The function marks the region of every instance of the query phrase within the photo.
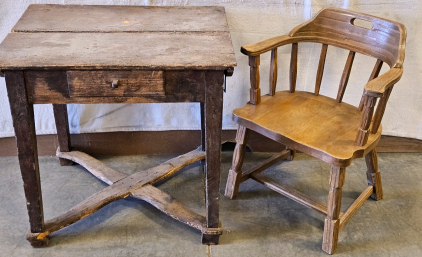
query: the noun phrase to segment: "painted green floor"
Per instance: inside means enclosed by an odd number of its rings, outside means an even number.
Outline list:
[[[52,234],[49,248],[33,249],[24,237],[29,226],[17,157],[2,157],[0,163],[0,256],[190,256],[327,256],[321,249],[324,216],[298,204],[270,190],[254,181],[247,181],[241,185],[239,196],[234,200],[228,200],[221,194],[221,219],[224,230],[219,245],[208,247],[200,244],[200,232],[174,220],[143,201],[130,198],[113,202],[96,213],[66,228]],[[382,175],[384,190],[384,199],[380,201],[368,200],[340,233],[337,256],[422,256],[422,154],[379,154],[379,164]],[[40,157],[40,163],[43,197],[46,219],[59,215],[89,196],[107,186],[76,165],[62,168],[55,157]],[[290,184],[297,189],[322,201],[327,201],[329,165],[300,153],[293,162],[283,162],[264,172],[277,180]],[[196,163],[186,168],[158,187],[198,213],[204,214],[203,174],[200,164]],[[99,158],[115,169],[129,174],[152,167],[174,156],[125,156]],[[353,162],[347,171],[345,185],[343,189],[343,212],[366,186],[365,165],[363,158]],[[224,191],[227,173],[231,163],[231,152],[224,152],[222,156],[222,180],[220,192]],[[248,153],[245,166],[249,166],[268,157],[268,154]]]

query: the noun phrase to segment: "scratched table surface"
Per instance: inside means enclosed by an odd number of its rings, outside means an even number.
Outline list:
[[[0,70],[37,69],[134,69],[209,69],[221,70],[236,66],[236,61],[223,7],[171,7],[119,6],[38,5],[30,5],[19,21],[0,45]]]

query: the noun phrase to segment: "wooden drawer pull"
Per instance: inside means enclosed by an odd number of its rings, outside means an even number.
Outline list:
[[[111,86],[113,88],[118,88],[119,80],[113,80]]]

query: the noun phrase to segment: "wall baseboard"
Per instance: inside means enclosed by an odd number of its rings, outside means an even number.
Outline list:
[[[148,131],[126,132],[115,132],[97,133],[75,134],[71,135],[72,149],[82,151],[92,155],[134,155],[173,154],[180,154],[185,153],[195,148],[200,145],[200,131],[192,131],[183,130],[179,131]],[[381,140],[377,147],[377,152],[413,152],[422,153],[422,140],[407,138],[388,136],[382,136]],[[251,151],[262,152],[275,152],[283,150],[284,146],[257,133],[253,132],[250,135],[247,145]],[[37,136],[39,156],[54,156],[58,146],[57,135],[41,135]],[[14,137],[8,138],[0,138],[0,156],[17,156],[16,144]],[[224,130],[222,136],[223,150],[233,150],[234,146],[235,130]]]

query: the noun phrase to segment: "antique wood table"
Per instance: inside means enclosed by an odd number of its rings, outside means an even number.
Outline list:
[[[223,7],[157,7],[123,6],[30,5],[13,29],[0,45],[0,69],[5,78],[16,137],[20,167],[23,179],[30,224],[30,229],[27,238],[34,247],[42,247],[48,244],[49,234],[85,218],[109,203],[130,196],[144,200],[170,216],[201,231],[203,244],[217,244],[221,230],[219,223],[220,149],[222,118],[222,107],[224,76],[232,74],[236,62]],[[66,103],[90,104],[95,103],[160,103],[164,102],[199,102],[201,107],[202,146],[191,152],[168,161],[156,167],[130,175],[114,170],[85,153],[71,150]],[[80,164],[95,176],[110,186],[91,196],[65,213],[50,220],[44,221],[34,121],[33,104],[51,104],[53,106],[59,142],[58,156],[62,165]],[[157,188],[153,184],[173,174],[185,166],[200,160],[204,162],[206,181],[206,216],[201,216],[188,209]]]

